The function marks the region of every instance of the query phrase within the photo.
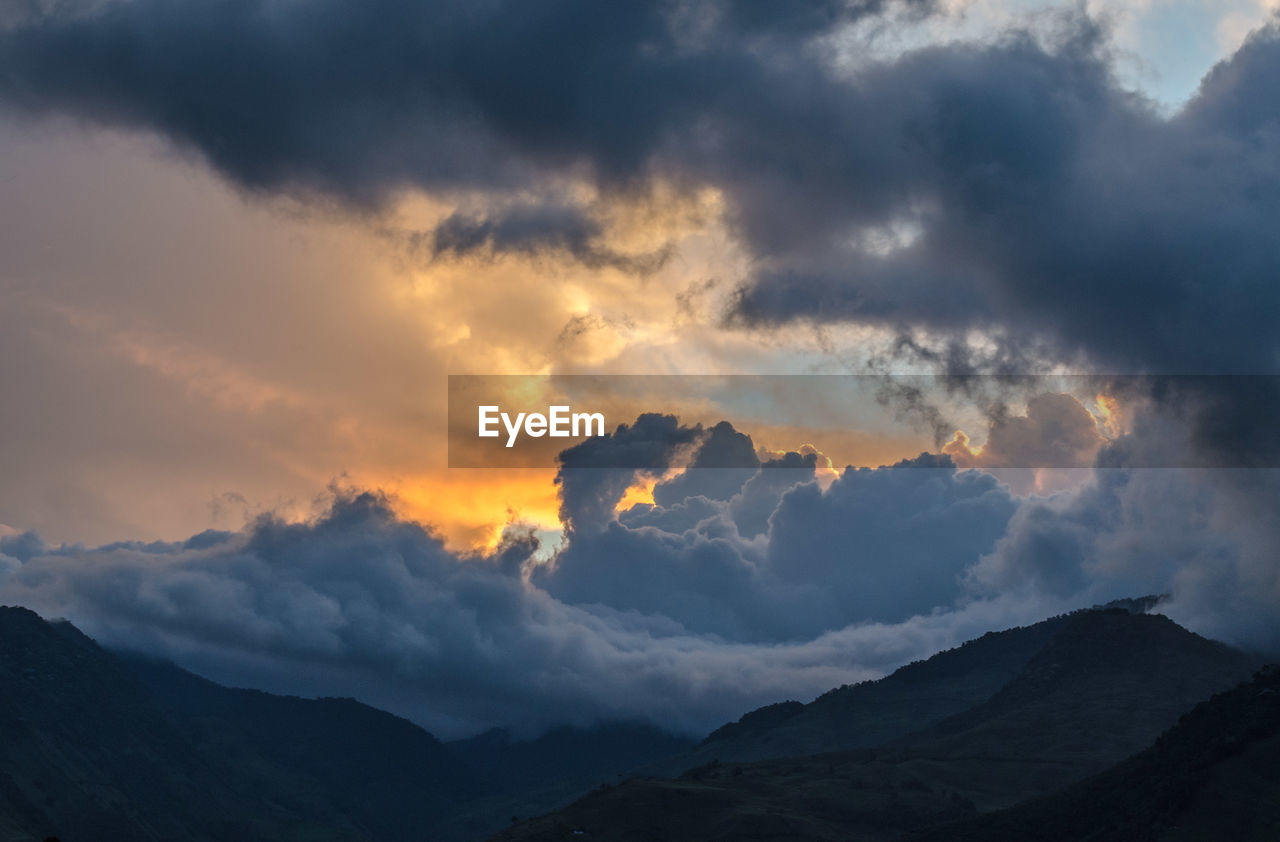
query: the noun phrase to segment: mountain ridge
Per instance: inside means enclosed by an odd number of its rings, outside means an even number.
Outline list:
[[[332,842],[477,839],[506,824],[511,816],[543,813],[659,754],[687,748],[692,743],[652,727],[632,724],[552,731],[535,741],[507,740],[481,751],[462,743],[443,743],[411,721],[346,698],[309,699],[224,687],[160,659],[105,650],[67,621],[46,621],[27,608],[0,606],[0,679],[7,692],[0,695],[0,838],[22,842],[47,838],[137,840]],[[549,779],[536,785],[507,771],[527,762],[530,752],[543,755],[535,770]],[[616,755],[584,758],[572,756],[600,734],[610,739]]]
[[[551,840],[571,828],[583,829],[596,838],[623,840],[698,838],[730,840],[758,830],[761,838],[883,841],[929,825],[1000,808],[1060,789],[1143,749],[1194,703],[1247,677],[1260,664],[1259,658],[1193,634],[1165,617],[1121,607],[1084,610],[982,638],[986,646],[960,646],[880,680],[890,687],[931,674],[936,679],[961,669],[974,653],[1008,645],[1009,657],[1020,659],[1033,642],[1039,646],[1013,678],[985,701],[874,746],[752,761],[713,759],[674,780],[640,779],[589,795],[564,810],[508,829],[494,840]],[[830,698],[848,700],[854,693],[839,687]],[[927,686],[917,698],[938,698]],[[800,714],[779,717],[783,728]],[[856,686],[857,697],[868,698],[870,691]]]

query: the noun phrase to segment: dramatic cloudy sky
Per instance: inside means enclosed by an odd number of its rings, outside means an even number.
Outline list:
[[[1280,32],[1270,0],[1148,0],[1060,5],[1024,0],[722,0],[715,2],[211,0],[10,0],[0,5],[0,600],[70,618],[104,642],[162,653],[221,681],[293,692],[352,695],[410,716],[449,737],[490,725],[644,716],[696,732],[770,700],[807,698],[993,629],[1122,596],[1169,594],[1164,610],[1194,629],[1248,646],[1280,649],[1280,473],[1273,419],[1280,410],[1280,99]],[[589,398],[609,405],[611,434],[523,468],[448,468],[448,374],[773,375],[767,397],[685,381],[594,380]],[[859,403],[812,374],[869,384]],[[960,376],[927,381],[879,378],[904,372]]]

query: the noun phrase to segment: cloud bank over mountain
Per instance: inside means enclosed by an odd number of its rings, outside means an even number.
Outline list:
[[[2,302],[12,360],[66,353],[52,375],[14,366],[9,424],[70,463],[92,412],[58,412],[90,395],[113,412],[91,456],[147,453],[157,462],[129,487],[162,486],[183,459],[198,486],[223,462],[316,464],[340,442],[374,445],[389,474],[442,414],[403,397],[478,348],[491,365],[578,368],[688,359],[785,369],[791,349],[755,341],[795,325],[896,336],[874,370],[906,362],[944,373],[1208,374],[1119,396],[1130,423],[1106,436],[1074,397],[1033,396],[1026,417],[995,416],[983,451],[957,441],[905,463],[820,477],[812,449],[770,454],[728,423],[705,429],[652,413],[564,453],[557,485],[565,542],[548,560],[518,523],[496,550],[464,554],[372,492],[340,489],[310,521],[265,514],[240,531],[204,532],[178,543],[50,546],[30,531],[0,535],[0,598],[69,618],[106,643],[168,655],[223,682],[296,692],[352,695],[413,717],[445,735],[496,725],[641,716],[702,730],[759,705],[875,674],[983,631],[1118,597],[1169,593],[1162,609],[1196,630],[1250,646],[1280,648],[1277,494],[1279,385],[1224,377],[1280,368],[1280,237],[1279,24],[1266,25],[1207,75],[1195,96],[1171,114],[1121,84],[1107,27],[1077,10],[975,39],[886,48],[866,33],[948,13],[931,2],[475,2],[208,0],[27,4],[0,22],[0,101],[6,118],[51,116],[154,135],[252,197],[287,198],[379,228],[406,195],[439,203],[425,230],[393,231],[430,265],[462,264],[460,279],[406,284],[360,320],[359,261],[343,264],[305,343],[285,325],[319,298],[314,266],[280,286],[270,262],[193,275],[209,297],[196,299],[181,248],[142,284],[125,262],[68,269],[33,259],[10,270],[25,286]],[[690,329],[740,341],[701,358],[648,322],[621,336],[651,277],[684,258],[659,224],[628,241],[608,215],[621,204],[641,218],[715,216],[731,257],[696,264],[742,271],[679,279]],[[160,370],[177,388],[134,393],[83,366],[105,347],[47,339],[22,302],[47,315],[101,331],[136,368]],[[508,258],[601,274],[567,284],[554,308],[524,274],[482,290],[469,269]],[[235,426],[186,402],[202,379],[246,416],[270,416],[278,439],[311,441],[308,452],[264,447],[260,425]],[[1094,462],[1083,483],[1045,484],[983,469],[1023,461]],[[137,339],[133,321],[185,336],[197,321],[220,356]],[[262,381],[221,364],[233,345],[250,373],[266,338],[278,367]],[[82,480],[79,466],[24,511],[48,511]],[[535,321],[553,356],[499,338]],[[195,448],[180,426],[233,432],[218,450]],[[705,320],[690,301],[723,287],[735,291]],[[170,326],[165,309],[136,314],[171,297],[195,313]],[[949,436],[918,394],[894,397]],[[649,482],[654,502],[618,509],[630,490]],[[703,228],[686,250],[717,250]],[[339,378],[361,387],[330,405]],[[569,353],[599,326],[603,343]],[[47,473],[18,454],[25,479]],[[30,290],[64,286],[49,302]],[[109,291],[78,309],[96,283]],[[391,450],[388,429],[411,442]]]
[[[1207,633],[1257,647],[1280,647],[1280,629],[1271,610],[1280,588],[1273,562],[1277,539],[1263,512],[1278,472],[1098,467],[1091,482],[1051,496],[1018,497],[987,472],[957,469],[947,455],[926,455],[887,468],[846,470],[824,488],[815,478],[814,455],[788,454],[753,467],[696,467],[658,482],[653,502],[616,510],[637,471],[599,466],[643,448],[695,442],[694,464],[754,453],[750,438],[724,423],[708,430],[683,426],[672,416],[651,415],[564,452],[560,481],[567,540],[549,561],[536,554],[538,540],[516,524],[490,553],[452,553],[429,528],[398,518],[388,500],[375,493],[335,489],[328,507],[307,523],[264,516],[241,532],[205,532],[184,542],[50,547],[33,532],[0,536],[0,599],[68,617],[107,644],[165,655],[223,682],[305,694],[353,695],[413,718],[448,736],[500,724],[534,729],[558,722],[642,717],[697,733],[756,705],[789,697],[807,698],[835,685],[866,678],[988,630],[1135,593],[1170,593],[1161,609]]]

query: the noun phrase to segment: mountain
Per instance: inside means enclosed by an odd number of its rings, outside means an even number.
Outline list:
[[[508,823],[510,817],[528,817],[564,805],[592,789],[619,782],[624,776],[658,759],[684,754],[695,744],[692,739],[675,736],[643,723],[612,723],[589,728],[557,727],[534,739],[518,740],[505,728],[447,744],[473,770],[486,796],[470,804],[460,822],[465,822],[469,838],[479,838],[473,831],[481,827],[491,831],[495,826]]]
[[[688,749],[692,742],[644,725],[606,725],[591,729],[556,729],[534,740],[517,740],[499,732],[447,745],[409,721],[349,699],[305,699],[223,687],[161,660],[105,651],[67,622],[47,622],[27,609],[1,607],[0,616],[0,764],[0,838],[21,842],[55,835],[65,840],[295,840],[299,842],[479,839],[508,823],[513,815],[528,815],[556,808],[593,787],[663,755]]]
[[[302,770],[306,782],[293,787],[316,793],[374,839],[475,839],[509,822],[511,816],[532,815],[552,809],[655,758],[686,751],[693,742],[642,723],[614,723],[588,728],[560,727],[532,739],[518,739],[502,728],[471,738],[443,744],[413,723],[348,699],[304,699],[223,687],[163,661],[128,655],[121,657],[175,721],[185,723],[192,742],[220,761],[228,777],[246,778],[265,767],[278,779],[287,770]]]
[[[0,608],[0,679],[6,691],[0,698],[0,814],[6,840],[42,839],[53,834],[65,839],[170,840],[220,839],[353,840],[366,838],[358,829],[303,788],[281,781],[264,792],[254,792],[247,783],[267,780],[275,769],[264,769],[255,777],[228,777],[220,760],[203,751],[155,703],[144,686],[116,659],[68,623],[48,623],[24,608]]]
[[[448,747],[475,769],[484,788],[493,793],[527,793],[541,787],[569,788],[581,791],[616,781],[620,772],[631,771],[660,757],[680,755],[692,747],[694,740],[673,735],[647,724],[637,723],[612,723],[589,728],[557,727],[533,739],[517,740],[508,729],[493,729],[475,737],[450,743]]]
[[[744,761],[855,749],[883,744],[985,702],[1016,676],[1059,630],[1068,618],[1058,617],[1031,626],[990,633],[924,660],[908,664],[883,679],[844,686],[827,692],[810,703],[786,702],[762,708],[712,732],[687,759],[686,768],[713,760]]]
[[[962,842],[996,839],[1014,839],[1059,842],[1088,839],[1097,842],[1183,842],[1210,839],[1268,842],[1280,838],[1280,668],[1263,669],[1250,681],[1198,705],[1148,749],[1106,771],[1078,783],[1060,793],[963,822],[949,823],[910,838],[918,842]]]
[[[150,693],[151,699],[177,727],[199,757],[206,758],[223,780],[248,793],[271,793],[273,798],[303,816],[333,814],[371,839],[428,839],[460,800],[477,797],[481,789],[476,775],[458,756],[425,730],[404,719],[346,698],[305,699],[223,687],[165,662],[125,655],[122,660]]]
[[[474,840],[522,817],[554,809],[591,789],[591,793],[550,816],[513,823],[498,839],[560,839],[579,829],[598,839],[740,839],[763,838],[885,840],[943,825],[982,839],[986,821],[1022,823],[1018,836],[1071,815],[1109,829],[1127,813],[1139,814],[1160,840],[1202,838],[1226,804],[1231,822],[1250,799],[1275,797],[1275,738],[1268,697],[1278,692],[1271,683],[1198,709],[1152,749],[1093,783],[1091,777],[1145,747],[1196,703],[1252,674],[1259,660],[1186,631],[1166,618],[1129,607],[1081,612],[986,636],[875,681],[834,690],[808,705],[788,701],[760,709],[713,733],[697,747],[647,725],[618,723],[587,729],[560,728],[526,741],[500,730],[445,744],[413,723],[349,699],[303,699],[223,687],[164,662],[105,651],[67,622],[48,622],[22,608],[0,610],[0,838],[150,840]],[[678,778],[619,780],[628,771],[674,764],[671,757],[701,761]],[[1245,834],[1271,827],[1272,812],[1255,810],[1237,823]]]
[[[1187,632],[1165,617],[1119,608],[1079,612],[984,638],[906,668],[880,681],[839,690],[810,705],[763,708],[703,742],[699,754],[722,740],[736,742],[735,750],[767,741],[779,732],[794,733],[798,717],[808,716],[840,746],[880,740],[877,746],[748,762],[714,759],[674,780],[640,779],[589,795],[560,812],[517,825],[495,838],[506,840],[556,839],[577,828],[591,838],[626,840],[770,838],[884,840],[937,823],[1000,808],[1058,790],[1141,750],[1199,701],[1246,678],[1260,664],[1257,658]],[[937,712],[965,697],[976,698],[1014,663],[1019,667],[986,698],[940,719]],[[934,720],[909,733],[900,733],[913,721]],[[873,699],[892,708],[878,711]]]

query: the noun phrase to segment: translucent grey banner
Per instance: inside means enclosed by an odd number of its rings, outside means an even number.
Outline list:
[[[1273,419],[1280,413],[1280,375],[950,375],[816,374],[812,375],[450,375],[448,379],[448,465],[455,468],[594,467],[658,471],[695,456],[699,467],[744,468],[782,462],[768,457],[806,446],[843,464],[920,466],[953,463],[961,467],[1003,468],[1174,467],[1265,468],[1280,466],[1280,442]],[[721,421],[752,437],[749,445],[710,451],[700,446]],[[940,455],[938,460],[912,458],[924,452]]]

